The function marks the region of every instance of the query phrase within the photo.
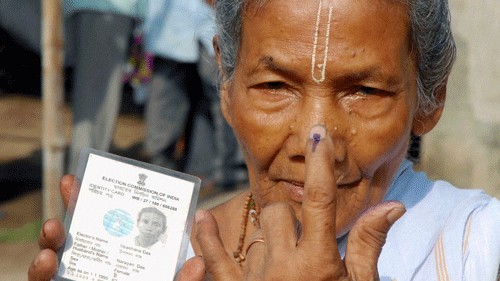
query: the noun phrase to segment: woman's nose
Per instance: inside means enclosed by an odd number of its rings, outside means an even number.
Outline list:
[[[308,138],[310,138],[310,131],[315,126],[320,125],[325,127],[328,135],[334,140],[335,158],[340,163],[345,157],[345,146],[341,133],[346,121],[340,112],[341,110],[333,97],[324,95],[322,96],[305,96],[303,100],[300,108],[291,126],[290,126],[299,141],[299,146],[305,149]]]
[[[302,101],[302,105],[297,115],[294,123],[297,128],[297,132],[302,140],[306,141],[309,136],[310,131],[312,127],[318,125],[322,125],[327,128],[327,131],[330,132],[333,130],[332,125],[332,115],[335,115],[333,101],[328,97],[305,96]]]

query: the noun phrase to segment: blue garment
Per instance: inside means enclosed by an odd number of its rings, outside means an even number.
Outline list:
[[[147,4],[147,0],[64,0],[64,14],[67,16],[79,11],[93,11],[106,12],[128,16],[136,18],[143,19],[146,14]]]
[[[213,9],[202,0],[149,0],[148,15],[144,24],[144,28],[146,35],[146,49],[156,56],[185,63],[194,63],[198,61],[200,57],[199,53],[200,43],[213,57],[212,39],[215,33],[215,17]]]

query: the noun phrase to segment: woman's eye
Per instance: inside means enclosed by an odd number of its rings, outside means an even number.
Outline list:
[[[360,93],[364,95],[371,95],[381,91],[381,90],[375,88],[369,87],[362,87],[357,91]]]
[[[262,88],[263,88],[271,90],[276,90],[283,89],[285,87],[285,83],[281,82],[274,81],[272,82],[267,82],[262,84]]]

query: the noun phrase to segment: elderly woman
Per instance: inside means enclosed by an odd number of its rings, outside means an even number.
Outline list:
[[[423,135],[431,130],[439,120],[446,98],[446,83],[455,55],[455,48],[450,29],[447,0],[320,0],[314,1],[292,0],[216,0],[216,10],[219,30],[214,42],[221,74],[220,92],[224,116],[234,130],[244,151],[250,178],[250,190],[209,211],[198,211],[192,242],[194,252],[178,275],[178,280],[203,280],[208,277],[223,280],[496,280],[500,258],[500,202],[477,190],[461,190],[444,181],[431,181],[422,173],[416,173],[405,157],[411,134]],[[42,248],[30,270],[30,280],[47,280],[55,271],[57,264],[55,252],[63,241],[63,230],[59,222],[49,221],[43,226],[40,241]],[[72,178],[66,176],[61,183],[63,196],[68,193]]]

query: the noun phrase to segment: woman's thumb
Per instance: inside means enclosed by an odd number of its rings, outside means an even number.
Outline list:
[[[345,261],[346,268],[350,276],[356,277],[356,280],[371,280],[376,275],[378,278],[377,267],[377,262],[386,239],[388,231],[397,220],[404,214],[406,210],[402,203],[394,201],[385,202],[369,209],[359,218],[351,230],[349,234],[346,252]]]
[[[203,281],[205,277],[205,270],[206,270],[204,262],[202,257],[200,256],[196,256],[186,261],[183,266],[178,273],[175,279],[177,281]]]

